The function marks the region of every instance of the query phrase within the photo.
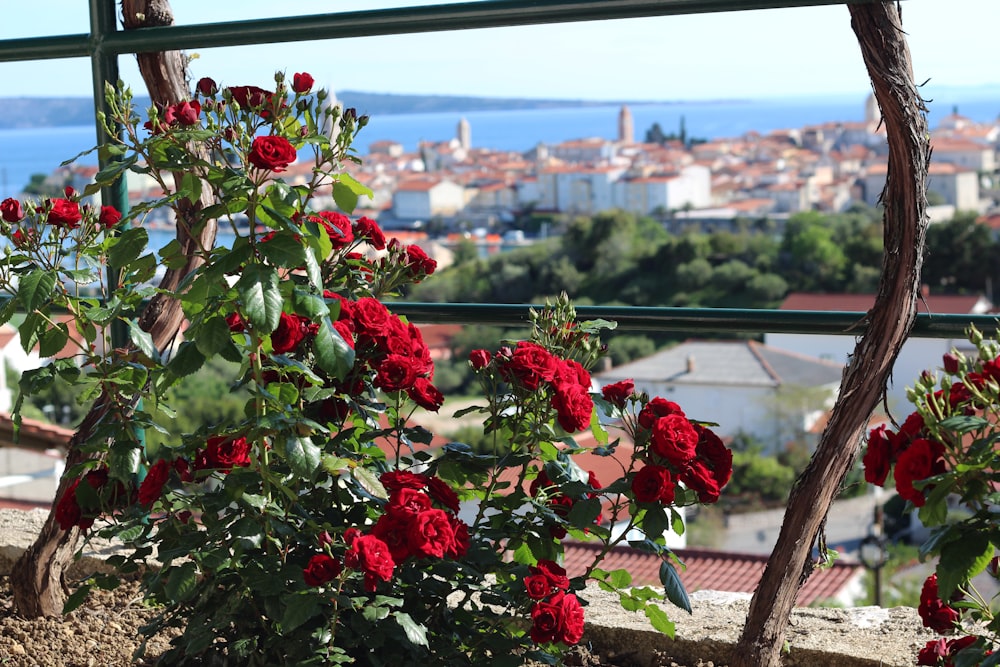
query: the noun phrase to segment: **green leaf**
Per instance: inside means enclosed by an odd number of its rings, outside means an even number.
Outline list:
[[[41,269],[37,269],[20,279],[17,294],[24,309],[31,311],[35,310],[49,301],[53,293],[57,277],[55,273]]]
[[[151,335],[140,327],[136,321],[129,321],[130,338],[133,344],[144,354],[152,360],[158,360],[159,355],[153,343]]]
[[[352,213],[356,207],[358,202],[358,196],[350,187],[343,183],[339,182],[335,182],[332,186],[332,193],[334,200],[339,208],[346,213]]]
[[[144,251],[148,243],[148,233],[144,227],[135,227],[126,230],[117,237],[114,244],[110,249],[108,255],[109,266],[120,268],[126,267]]]
[[[641,526],[644,533],[650,540],[656,540],[664,535],[669,527],[669,520],[665,512],[663,507],[657,504],[648,507],[642,520]]]
[[[68,328],[66,324],[61,323],[56,326],[47,330],[39,336],[39,355],[42,357],[53,357],[65,347],[69,339]]]
[[[145,530],[145,525],[135,525],[117,534],[116,538],[126,543],[132,542],[138,538]]]
[[[30,312],[18,327],[19,335],[22,349],[29,354],[38,342],[39,336],[46,331],[47,325],[45,319],[38,312]]]
[[[130,480],[137,472],[141,464],[141,447],[124,439],[113,446],[108,453],[108,466],[111,477],[122,480]]]
[[[292,438],[286,442],[286,459],[293,472],[302,478],[311,479],[319,466],[322,452],[320,448],[307,438]]]
[[[183,601],[191,598],[196,591],[197,583],[196,567],[194,563],[190,562],[186,562],[176,567],[171,567],[164,590],[167,596],[173,601]]]
[[[306,250],[301,239],[293,237],[289,232],[279,233],[268,240],[258,244],[259,252],[272,264],[284,268],[294,269],[304,266],[306,262]]]
[[[343,339],[333,326],[329,318],[323,317],[314,340],[313,348],[317,364],[321,369],[338,379],[344,378],[354,365],[355,356],[354,351]]]
[[[180,186],[177,191],[178,195],[186,197],[192,202],[196,202],[201,198],[202,190],[202,182],[196,173],[189,171],[183,174]]]
[[[243,312],[250,323],[264,334],[270,334],[277,328],[282,310],[283,302],[279,287],[277,271],[272,267],[256,264],[246,266],[242,275],[235,285],[243,306]]]
[[[659,575],[661,583],[665,586],[665,593],[668,600],[678,607],[692,614],[692,611],[689,598],[676,570],[670,560],[664,559],[660,566]]]
[[[283,598],[285,607],[281,622],[282,632],[287,633],[299,627],[311,618],[317,615],[321,610],[319,603],[314,595],[288,595]]]
[[[217,316],[204,320],[194,335],[198,350],[206,357],[211,357],[225,348],[231,346],[232,342],[231,332],[228,325],[223,317]]]
[[[649,620],[652,626],[658,631],[673,639],[675,635],[675,624],[671,622],[665,612],[657,604],[646,604],[644,611],[646,616]]]
[[[986,536],[975,532],[969,532],[961,540],[949,543],[941,549],[941,557],[936,569],[938,577],[938,591],[940,599],[947,600],[957,588],[984,570],[992,559],[994,552],[994,547]]]
[[[388,494],[378,478],[373,471],[366,467],[362,466],[356,466],[351,472],[352,477],[366,493],[375,498],[384,500],[388,500]]]
[[[170,372],[179,377],[184,377],[193,374],[203,367],[206,360],[206,358],[199,349],[196,343],[191,341],[185,341],[180,345],[176,354],[167,365]]]
[[[624,588],[631,585],[632,581],[632,576],[626,569],[619,569],[610,572],[609,579],[611,585],[618,589]]]
[[[0,300],[0,325],[6,324],[11,318],[16,311],[16,300],[12,297],[2,297]]]
[[[415,622],[410,615],[404,612],[399,611],[392,613],[398,623],[403,629],[408,640],[412,644],[420,646],[428,646],[427,633],[426,627]]]
[[[63,607],[63,614],[67,614],[76,609],[85,601],[91,588],[90,584],[82,584],[79,588],[70,595],[66,600]]]

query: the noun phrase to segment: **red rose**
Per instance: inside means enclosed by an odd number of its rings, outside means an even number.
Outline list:
[[[696,456],[681,473],[680,477],[684,484],[697,492],[700,503],[713,503],[718,500],[721,490],[730,480],[732,473],[732,453],[715,433],[706,427],[695,425],[695,430],[700,435],[696,449]]]
[[[240,333],[246,331],[246,325],[239,313],[234,312],[224,317],[230,331],[236,333]]]
[[[438,412],[444,401],[444,396],[430,381],[423,377],[418,377],[414,382],[413,386],[407,390],[407,394],[415,403],[426,410],[434,412]]]
[[[218,87],[215,81],[208,77],[203,77],[197,82],[196,87],[198,93],[205,97],[213,96],[218,91]]]
[[[918,611],[924,626],[929,628],[940,634],[952,633],[960,617],[960,613],[939,598],[936,574],[932,574],[925,581],[921,591]]]
[[[374,593],[378,580],[387,582],[391,579],[395,563],[385,542],[372,534],[356,536],[351,542],[350,546],[344,557],[345,564],[352,569],[359,570],[364,573],[364,581],[366,590]]]
[[[425,276],[433,274],[437,266],[437,262],[428,256],[422,248],[416,245],[408,245],[405,250],[407,265],[410,271],[411,276],[417,283]]]
[[[535,574],[525,578],[524,583],[527,596],[531,599],[536,600],[540,600],[544,599],[554,592],[554,590],[549,581],[543,574]]]
[[[679,470],[684,468],[696,455],[696,451],[699,435],[689,420],[683,416],[676,413],[657,419],[653,426],[650,438],[650,450],[659,457],[671,463]]]
[[[920,507],[925,504],[925,498],[923,492],[914,488],[913,482],[922,480],[945,471],[944,462],[942,458],[944,447],[941,443],[921,438],[913,441],[909,447],[900,454],[895,466],[894,477],[898,494],[903,498],[912,502],[915,506]]]
[[[524,388],[530,391],[536,391],[542,381],[551,381],[555,370],[553,356],[543,347],[535,343],[527,341],[519,341],[513,351],[510,359],[506,361],[501,368],[501,372],[505,379],[521,384]]]
[[[314,79],[309,73],[295,73],[293,76],[292,90],[296,93],[301,94],[308,93],[312,88],[314,84]]]
[[[376,250],[384,250],[386,246],[386,239],[380,227],[377,222],[363,215],[355,221],[355,230],[356,236],[366,241]]]
[[[260,88],[256,86],[239,86],[228,88],[232,98],[235,101],[244,109],[248,109],[254,107],[260,107],[270,102],[274,93]]]
[[[557,412],[557,419],[560,426],[568,433],[574,433],[589,427],[593,410],[593,401],[588,391],[580,385],[568,383],[558,387],[550,402]]]
[[[138,499],[141,504],[148,507],[162,495],[162,488],[168,479],[171,468],[171,464],[165,459],[161,459],[148,469],[146,476],[140,486],[138,493]]]
[[[408,526],[408,537],[413,554],[417,557],[428,557],[441,558],[454,548],[455,535],[450,518],[443,510],[433,508],[421,512],[412,518]]]
[[[251,164],[260,169],[273,171],[277,173],[283,172],[297,157],[296,150],[288,140],[280,136],[263,136],[254,138],[248,158]]]
[[[372,534],[384,542],[394,562],[401,563],[410,557],[413,553],[408,533],[408,527],[412,520],[412,516],[402,511],[383,514],[372,528]]]
[[[313,555],[307,565],[303,570],[303,577],[307,585],[315,587],[320,586],[334,579],[341,574],[342,568],[341,563],[325,553]]]
[[[24,216],[24,212],[20,201],[12,198],[5,198],[0,204],[0,216],[4,220],[12,223],[20,221]]]
[[[372,297],[363,297],[353,304],[352,311],[352,319],[356,332],[360,334],[375,335],[381,334],[387,326],[390,314],[386,308],[379,300]]]
[[[556,602],[540,600],[531,609],[532,627],[530,633],[531,639],[536,643],[540,644],[554,642],[558,635],[562,619],[562,609],[558,603],[561,599]],[[564,593],[557,593],[561,597]]]
[[[81,210],[78,202],[71,201],[68,199],[55,199],[50,201],[51,206],[47,218],[48,223],[54,226],[74,229],[78,227],[82,216]]]
[[[677,415],[684,416],[684,413],[678,404],[659,397],[655,397],[643,407],[638,416],[639,425],[648,430],[653,428],[653,426],[659,418],[672,415]]]
[[[459,513],[459,500],[455,491],[445,482],[437,477],[429,477],[427,480],[427,489],[432,499],[453,512]]]
[[[890,470],[892,462],[893,449],[890,438],[886,434],[886,425],[882,424],[870,431],[866,451],[863,458],[864,473],[866,482],[879,486],[883,486]]]
[[[569,585],[569,581],[566,570],[555,562],[550,560],[542,559],[537,562],[535,566],[529,566],[529,570],[532,575],[539,575],[544,576],[549,583],[554,589],[562,591],[568,590]]]
[[[350,244],[354,239],[351,221],[348,217],[340,213],[327,211],[322,211],[316,216],[309,216],[309,220],[315,223],[324,229],[331,241],[334,250],[343,248]]]
[[[174,105],[172,108],[174,117],[177,124],[188,126],[199,124],[200,120],[201,104],[196,101],[184,101]]]
[[[584,611],[577,597],[573,594],[558,594],[563,596],[558,600],[561,608],[561,622],[558,636],[558,640],[567,645],[577,644],[583,636],[584,624]]]
[[[417,378],[417,373],[412,359],[398,354],[390,354],[378,365],[374,382],[375,386],[387,392],[402,391],[412,387]]]
[[[446,555],[454,559],[460,558],[466,555],[470,542],[470,538],[467,524],[457,517],[451,516],[450,520],[454,537],[452,543],[447,550]]]
[[[469,361],[473,369],[479,370],[488,365],[491,359],[491,353],[484,349],[478,349],[470,352],[469,357]]]
[[[958,374],[960,367],[960,362],[958,357],[952,353],[947,353],[943,355],[943,367],[946,372],[952,374]]]
[[[82,513],[76,498],[76,490],[81,479],[76,479],[68,486],[56,505],[55,512],[56,519],[61,529],[67,531],[80,522]]]
[[[571,359],[561,359],[554,356],[554,369],[552,382],[557,388],[564,384],[575,384],[580,386],[589,391],[591,384],[591,378],[589,372],[579,363]]]
[[[294,351],[305,338],[308,332],[309,319],[300,316],[281,312],[278,326],[271,335],[272,351],[276,354],[286,354]]]
[[[350,324],[342,320],[333,321],[333,327],[342,339],[351,349],[355,349],[355,342],[352,329]]]
[[[380,477],[380,481],[390,494],[404,488],[419,490],[423,489],[427,487],[428,478],[424,475],[415,473],[405,470],[397,470],[383,473]]]
[[[11,236],[11,241],[16,248],[23,249],[28,248],[36,238],[35,230],[30,229],[18,228]]]
[[[608,385],[602,388],[602,395],[604,399],[613,405],[619,408],[624,408],[626,402],[635,392],[634,381],[630,379],[626,379],[619,382]]]
[[[98,223],[101,228],[108,229],[113,228],[121,222],[122,216],[118,210],[111,206],[102,206],[99,215]]]
[[[656,465],[645,465],[634,477],[631,485],[636,501],[644,503],[656,503],[669,504],[674,501],[675,493],[674,484],[670,472],[667,468]]]
[[[403,487],[391,493],[390,500],[386,508],[386,513],[392,515],[396,518],[403,515],[412,517],[431,508],[431,498],[421,490],[408,487]]]
[[[250,465],[250,447],[245,437],[214,436],[208,439],[204,448],[198,452],[195,464],[196,470],[222,470],[227,472],[234,467],[245,467]]]

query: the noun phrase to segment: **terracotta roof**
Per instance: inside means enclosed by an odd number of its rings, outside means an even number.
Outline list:
[[[14,442],[14,427],[11,415],[4,413],[0,413],[0,447],[16,447],[40,451],[51,449],[65,449],[68,445],[70,438],[75,434],[74,430],[32,419],[23,418],[17,443]]]
[[[768,559],[767,555],[734,553],[703,549],[675,549],[675,553],[685,566],[677,570],[688,594],[700,590],[710,590],[751,593],[756,589]],[[796,600],[797,606],[808,606],[814,602],[834,598],[857,577],[862,573],[863,567],[857,563],[836,560],[831,568],[815,570],[801,589]],[[634,586],[659,585],[660,557],[627,547],[615,547],[599,566],[605,571],[625,569],[632,575]],[[564,542],[564,565],[569,576],[580,576],[601,547],[598,543]]]
[[[874,304],[875,296],[871,294],[848,294],[790,293],[783,302],[778,310],[798,310],[832,312],[867,312]],[[950,314],[970,314],[982,310],[981,305],[982,297],[975,295],[939,295],[927,294],[917,302],[918,310],[925,313]]]

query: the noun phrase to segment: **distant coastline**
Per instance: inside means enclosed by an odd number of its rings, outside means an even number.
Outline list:
[[[525,110],[618,106],[625,104],[632,106],[685,104],[685,101],[627,100],[594,100],[507,98],[437,95],[415,95],[363,92],[346,90],[336,92],[338,100],[346,106],[355,108],[361,113],[373,115],[390,115],[424,113]],[[92,125],[94,112],[92,99],[85,97],[40,97],[0,97],[0,129],[24,129]],[[151,105],[148,97],[135,97],[135,105],[141,110]],[[719,100],[700,102],[706,104],[728,104],[739,100]]]

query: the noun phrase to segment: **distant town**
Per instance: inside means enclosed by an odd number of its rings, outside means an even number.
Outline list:
[[[611,208],[656,217],[675,233],[688,228],[727,229],[742,221],[770,220],[778,223],[800,211],[840,212],[859,202],[876,206],[887,175],[887,146],[876,101],[869,95],[863,121],[827,123],[728,138],[694,139],[686,136],[683,125],[668,134],[663,127],[635,128],[630,108],[623,104],[618,115],[617,139],[583,138],[549,145],[541,143],[526,153],[503,151],[474,145],[475,128],[464,118],[457,125],[454,138],[444,142],[422,142],[415,152],[407,152],[402,144],[387,138],[370,143],[361,165],[352,167],[352,175],[371,189],[372,197],[362,197],[359,212],[378,219],[385,228],[425,233],[444,241],[461,239],[525,242],[547,230],[523,223],[533,217],[591,215]],[[997,155],[1000,144],[1000,125],[974,122],[956,112],[944,117],[932,131],[933,161],[930,166],[928,192],[932,222],[949,219],[958,211],[975,211],[999,232]],[[82,186],[92,179],[97,167],[76,165],[62,168],[47,178],[52,184]],[[154,182],[130,174],[130,196],[134,201],[162,197]],[[292,166],[283,177],[289,182],[306,181],[312,165],[303,162]],[[334,207],[321,195],[316,205]],[[167,224],[169,220],[151,220],[150,224]]]

